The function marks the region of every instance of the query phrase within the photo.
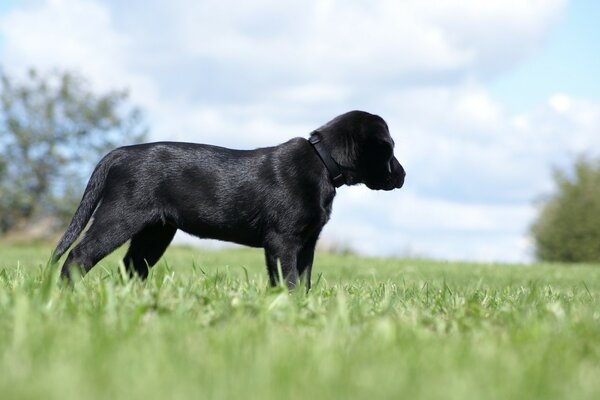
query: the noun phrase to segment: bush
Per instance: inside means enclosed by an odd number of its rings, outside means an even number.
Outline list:
[[[105,152],[119,145],[135,143],[145,139],[146,129],[139,110],[128,102],[127,91],[111,91],[104,93],[94,93],[87,82],[76,74],[64,71],[41,74],[32,69],[22,79],[15,78],[0,71],[0,235],[42,227],[41,221],[54,220],[56,228],[66,225],[79,201],[91,169]]]
[[[532,227],[532,233],[535,241],[537,257],[541,260],[546,261],[577,262],[600,262],[600,160],[592,161],[581,158],[575,165],[571,174],[561,171],[555,171],[554,178],[557,188],[556,192],[543,206],[537,220]]]

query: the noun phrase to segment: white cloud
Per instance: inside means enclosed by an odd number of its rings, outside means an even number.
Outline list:
[[[457,47],[469,49],[476,55],[472,60],[471,68],[475,74],[482,75],[497,73],[513,65],[535,51],[545,39],[548,29],[560,19],[568,1],[562,0],[543,0],[521,1],[517,0],[493,1],[464,1],[458,0],[443,2],[421,2],[425,11],[432,21],[439,25],[449,37],[452,44]]]
[[[521,262],[528,260],[531,252],[527,239],[527,229],[536,209],[530,204],[509,205],[505,204],[470,204],[421,196],[409,188],[402,191],[386,193],[369,191],[366,187],[341,188],[334,206],[333,219],[343,215],[343,218],[327,227],[324,235],[338,242],[345,242],[362,252],[373,255],[380,254],[402,255],[406,253],[421,256],[456,259],[474,259],[482,261],[502,261]]]
[[[331,102],[335,103],[344,102],[348,96],[348,90],[343,86],[339,85],[317,84],[306,84],[285,88],[279,92],[278,98],[288,103],[293,103],[304,104],[309,103]]]
[[[170,3],[162,17],[167,20],[166,28],[161,30],[160,35],[171,35],[181,52],[225,64],[242,62],[245,68],[253,68],[280,73],[284,67],[288,74],[333,80],[346,79],[363,79],[370,83],[381,79],[415,77],[467,72],[479,74],[498,69],[498,65],[508,66],[539,45],[547,29],[557,20],[565,6],[565,0],[519,2],[495,0],[486,2],[457,0],[444,2],[402,1],[359,1],[347,2],[323,1],[303,3],[281,3],[270,0],[248,3],[220,1],[201,1],[184,0]]]
[[[6,41],[2,56],[4,63],[13,69],[34,65],[40,65],[46,67],[57,65],[86,70],[86,74],[91,75],[96,83],[106,83],[119,67],[126,62],[122,56],[126,51],[129,40],[127,36],[112,30],[110,10],[94,1],[81,1],[51,0],[36,7],[15,10],[1,19],[0,26]]]
[[[548,103],[556,112],[561,113],[568,112],[571,107],[571,102],[569,96],[562,94],[555,94],[549,98]]]
[[[112,81],[111,71],[120,65],[135,66],[140,74],[144,68],[170,73],[171,67],[188,63],[200,74],[207,68],[215,75],[239,72],[237,77],[277,87],[283,81],[296,84],[320,82],[370,85],[389,82],[390,77],[405,81],[411,79],[460,80],[464,76],[489,74],[500,66],[509,67],[540,44],[547,31],[559,18],[565,6],[565,0],[529,1],[525,3],[511,0],[425,2],[414,0],[400,2],[389,0],[374,2],[363,0],[350,2],[316,1],[305,3],[284,3],[268,0],[247,3],[221,0],[133,1],[125,3],[88,0],[48,0],[31,4],[9,14],[2,22],[2,32],[7,38],[7,55],[38,64],[76,65],[94,74],[94,78]]]

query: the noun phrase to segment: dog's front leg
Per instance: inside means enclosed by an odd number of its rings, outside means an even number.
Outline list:
[[[299,253],[297,263],[297,269],[301,279],[305,282],[307,293],[311,288],[311,279],[312,267],[313,263],[316,244],[317,239],[315,238],[309,241],[306,245],[304,245]]]
[[[293,254],[285,255],[281,258],[281,264],[282,274],[285,281],[289,290],[293,290],[298,285],[299,281],[299,276],[297,268],[297,254],[295,251]]]
[[[278,282],[277,259],[276,254],[271,251],[265,249],[265,256],[266,266],[269,277],[269,283],[271,287],[277,286]]]
[[[279,266],[281,269],[281,275],[286,283],[289,290],[293,289],[298,285],[299,279],[299,275],[297,267],[299,249],[295,246],[269,246],[265,248],[266,263],[271,286],[276,286],[279,282]]]
[[[279,262],[275,264],[275,270],[276,278],[275,285],[279,284],[279,272],[278,263],[281,269],[281,275],[289,290],[293,290],[298,284],[299,280],[299,276],[297,268],[297,254],[294,252],[290,254],[285,254],[277,258],[277,262]]]

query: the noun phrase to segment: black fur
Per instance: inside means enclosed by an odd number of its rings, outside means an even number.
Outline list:
[[[212,238],[265,249],[267,269],[272,286],[278,283],[278,262],[288,286],[293,288],[303,276],[309,289],[315,246],[321,230],[330,217],[332,202],[336,191],[327,170],[311,144],[305,138],[295,138],[277,146],[248,150],[235,150],[202,144],[163,142],[122,147],[112,151],[101,160],[92,175],[73,219],[53,254],[56,262],[77,239],[93,215],[93,221],[83,238],[70,252],[62,268],[62,277],[70,278],[71,267],[79,267],[84,274],[104,257],[126,242],[131,240],[124,262],[131,274],[146,278],[149,268],[159,260],[178,229],[202,238]],[[384,120],[378,116],[359,111],[353,111],[337,117],[315,132],[340,168],[348,185],[363,183],[371,189],[391,190],[403,186],[405,171],[393,155],[394,144]]]

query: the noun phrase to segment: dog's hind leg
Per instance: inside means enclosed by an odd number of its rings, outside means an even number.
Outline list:
[[[81,275],[85,274],[97,263],[132,237],[134,233],[140,230],[143,226],[144,222],[140,213],[137,214],[137,218],[127,218],[128,213],[125,212],[116,204],[105,203],[100,205],[94,215],[94,220],[81,241],[70,252],[61,270],[61,277],[71,279],[71,268],[78,268]]]
[[[112,252],[127,241],[131,236],[126,225],[115,221],[105,221],[99,222],[93,223],[79,244],[74,247],[69,254],[61,270],[61,276],[70,280],[72,268],[78,268],[81,275],[86,274],[97,263],[103,258]]]
[[[144,228],[143,230],[133,236],[128,250],[123,261],[130,275],[132,276],[136,275],[143,279],[147,277],[150,267],[156,264],[163,254],[172,240],[177,230],[175,226],[166,225],[161,222]]]

